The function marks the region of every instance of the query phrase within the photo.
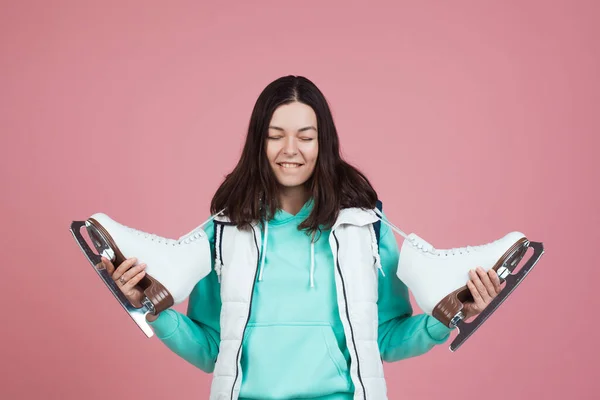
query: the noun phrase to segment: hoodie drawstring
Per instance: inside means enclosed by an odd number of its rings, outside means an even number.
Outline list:
[[[259,273],[258,281],[262,281],[267,249],[268,229],[268,221],[265,221],[264,228],[264,235],[261,252],[261,259]],[[314,286],[314,272],[315,264],[314,237],[311,241],[311,254],[310,277],[310,287],[313,288]]]
[[[311,241],[311,257],[310,276],[310,287],[313,288],[314,286],[314,269],[315,265],[314,248],[314,237]]]

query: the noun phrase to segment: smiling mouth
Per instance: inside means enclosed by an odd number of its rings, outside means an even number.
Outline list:
[[[297,168],[301,167],[303,164],[297,163],[279,162],[281,163],[276,163],[280,166],[286,169],[290,169]]]

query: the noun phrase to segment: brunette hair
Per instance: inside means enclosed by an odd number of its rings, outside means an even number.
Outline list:
[[[294,102],[301,102],[311,107],[316,114],[318,135],[318,156],[314,172],[305,184],[312,196],[314,203],[310,214],[298,227],[311,233],[332,227],[341,209],[355,207],[366,209],[376,208],[377,194],[365,175],[341,158],[338,135],[329,106],[323,94],[311,81],[304,77],[290,75],[278,79],[269,84],[262,92],[255,103],[251,116],[245,143],[241,156],[235,168],[225,178],[213,197],[211,204],[211,213],[215,214],[225,208],[224,213],[235,225],[247,227],[253,222],[271,218],[279,207],[279,186],[266,156],[266,139],[268,135],[268,127],[274,112],[278,107]]]

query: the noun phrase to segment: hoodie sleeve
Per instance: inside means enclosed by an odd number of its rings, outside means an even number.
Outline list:
[[[213,372],[219,349],[220,339],[220,314],[221,308],[220,285],[213,267],[215,251],[214,246],[214,224],[210,223],[205,228],[210,243],[211,253],[211,272],[196,284],[188,300],[187,314],[183,314],[173,309],[164,310],[156,320],[149,323],[156,335],[168,348],[181,357],[205,372],[209,373]]]
[[[397,277],[396,272],[400,255],[399,248],[394,233],[386,224],[382,222],[379,247],[381,263],[385,276],[379,275],[378,290],[379,290],[378,307],[379,326],[378,331],[378,342],[382,359],[387,362],[394,362],[399,360],[424,354],[436,345],[446,342],[450,335],[451,329],[446,327],[433,317],[425,314],[414,315],[406,285]]]

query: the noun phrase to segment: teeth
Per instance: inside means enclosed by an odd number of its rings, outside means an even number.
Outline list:
[[[285,168],[296,168],[300,166],[300,164],[290,163],[280,163],[281,166]]]

